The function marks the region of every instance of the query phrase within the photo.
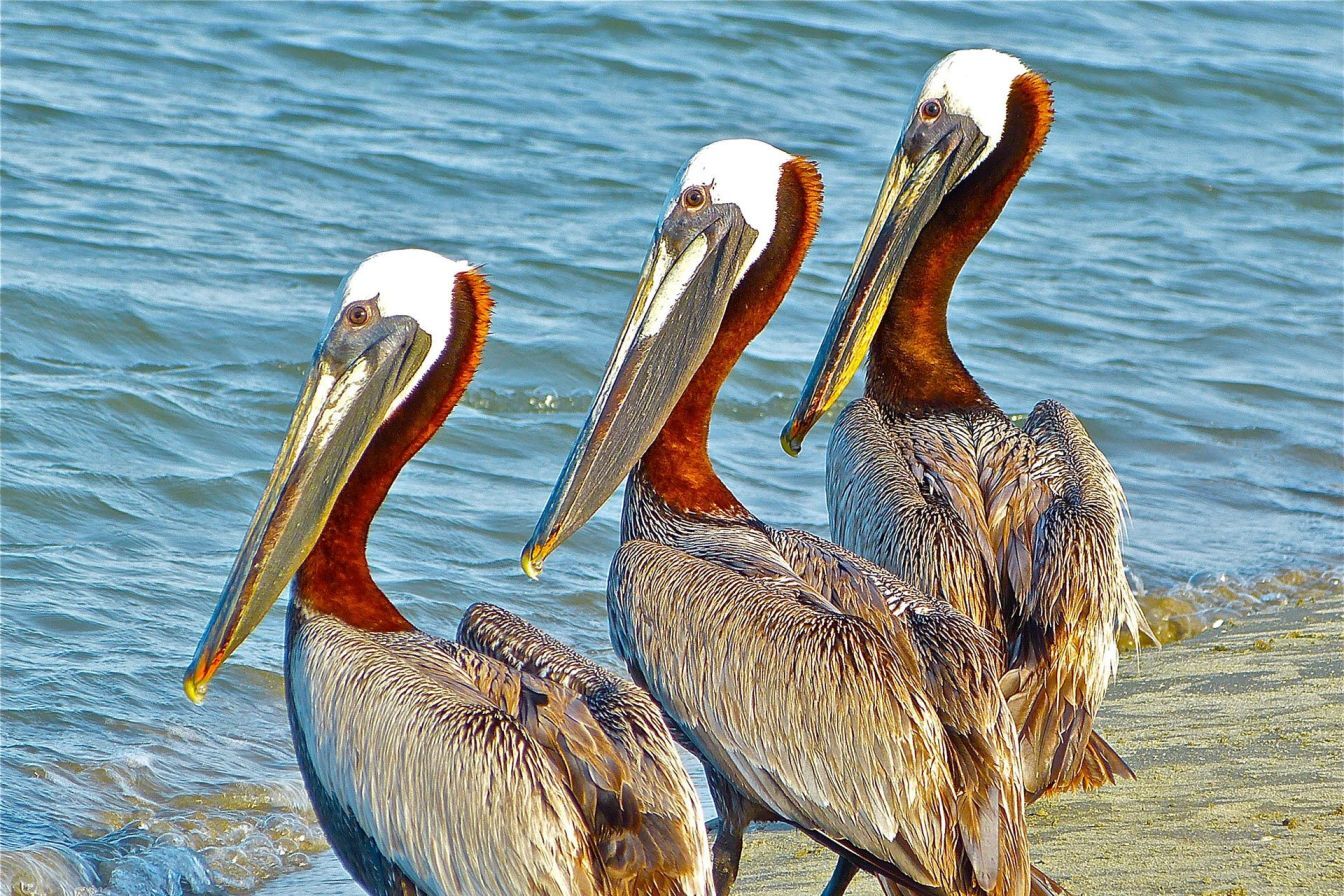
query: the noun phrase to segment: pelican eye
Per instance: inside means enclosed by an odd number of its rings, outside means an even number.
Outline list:
[[[694,212],[698,211],[704,207],[708,202],[708,191],[704,186],[694,185],[685,189],[681,195],[681,204],[687,211]]]
[[[367,304],[363,302],[349,305],[344,314],[345,320],[350,327],[357,328],[361,327],[368,323],[371,317],[371,313]]]
[[[925,121],[932,121],[938,118],[943,112],[943,105],[941,101],[936,99],[930,99],[923,102],[919,108],[919,114]]]

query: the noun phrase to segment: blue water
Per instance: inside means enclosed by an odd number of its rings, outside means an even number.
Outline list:
[[[1337,583],[1344,556],[1344,252],[1344,12],[1339,5],[1059,6],[696,5],[554,6],[7,3],[0,12],[3,77],[3,446],[3,803],[4,889],[20,893],[356,893],[312,823],[290,750],[280,682],[281,614],[276,612],[224,669],[203,709],[187,704],[178,684],[259,495],[337,279],[364,256],[410,244],[483,263],[498,300],[493,337],[467,402],[401,478],[371,538],[374,575],[423,629],[449,633],[467,604],[485,598],[512,608],[609,663],[602,589],[618,526],[615,500],[529,583],[516,561],[593,393],[625,309],[662,197],[685,157],[714,138],[752,135],[817,159],[828,186],[823,226],[789,300],[727,384],[711,445],[725,480],[766,520],[825,531],[820,429],[797,461],[776,445],[851,262],[911,95],[925,70],[950,49],[984,44],[1015,52],[1054,80],[1059,117],[1046,150],[961,278],[951,315],[954,342],[989,392],[1011,411],[1054,396],[1078,411],[1126,484],[1133,514],[1128,558],[1156,621],[1175,611],[1179,632]]]

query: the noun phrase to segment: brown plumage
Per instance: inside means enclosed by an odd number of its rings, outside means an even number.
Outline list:
[[[401,468],[443,423],[475,372],[488,327],[490,301],[484,277],[464,264],[414,249],[373,256],[347,278],[266,492],[186,684],[197,699],[210,675],[255,625],[296,570],[285,649],[286,698],[298,763],[320,824],[342,864],[365,890],[377,896],[710,896],[708,845],[698,801],[657,708],[644,693],[502,609],[479,603],[467,611],[456,642],[418,632],[372,581],[365,554],[369,525]]]
[[[707,188],[726,227],[720,244],[734,247],[737,233],[755,237],[755,261],[724,280],[686,271],[672,297],[657,272],[677,270],[698,244],[679,239],[688,211],[705,217],[700,205],[671,204],[658,230],[631,312],[593,409],[523,558],[530,572],[562,536],[582,524],[614,476],[628,469],[621,542],[608,578],[608,607],[614,645],[636,682],[648,689],[683,741],[703,760],[722,824],[713,849],[716,891],[726,895],[736,875],[744,826],[752,820],[784,819],[866,870],[881,875],[891,893],[1009,896],[1046,891],[1043,876],[1033,885],[1025,835],[1019,761],[1011,717],[997,685],[1002,657],[993,638],[942,599],[921,593],[875,565],[814,535],[771,527],[750,514],[715,473],[706,448],[712,405],[725,377],[784,297],[815,230],[820,208],[820,183],[811,164],[764,145],[732,140],[705,148],[689,163],[673,195]],[[694,330],[668,331],[665,324],[690,303],[721,304],[723,311]],[[694,365],[694,374],[680,381],[641,379],[649,365]],[[711,241],[699,269],[720,271],[735,258]],[[765,175],[775,175],[773,209],[759,208]],[[611,465],[595,471],[594,456]],[[684,348],[705,343],[699,355]]]
[[[1020,730],[1025,780],[1029,801],[1053,790],[1098,786],[1133,774],[1092,728],[1095,709],[1116,666],[1115,626],[1138,621],[1120,560],[1119,537],[1123,498],[1102,456],[1063,435],[1083,433],[1077,420],[1058,404],[1042,402],[1021,432],[995,408],[917,418],[895,417],[867,397],[849,406],[837,422],[828,456],[828,501],[836,540],[922,588],[939,595],[998,632],[1007,670],[1001,684]]]
[[[615,895],[642,896],[698,892],[689,882],[704,879],[703,853],[686,847],[703,839],[696,795],[690,787],[661,713],[641,688],[613,674],[510,613],[487,604],[475,604],[466,612],[457,632],[459,643],[551,684],[550,693],[574,694],[565,704],[543,694],[535,711],[534,734],[566,771],[569,788],[592,823],[603,865]]]
[[[1095,715],[1116,667],[1115,633],[1122,625],[1138,631],[1144,624],[1124,575],[1121,547],[1125,499],[1113,471],[1075,416],[1057,402],[1041,402],[1019,430],[980,387],[955,352],[947,333],[947,306],[957,275],[1044,144],[1055,112],[1047,81],[1011,57],[991,51],[961,51],[931,70],[896,158],[920,165],[926,133],[975,134],[988,142],[959,180],[950,184],[925,222],[909,225],[913,243],[903,264],[862,287],[890,295],[872,336],[864,396],[843,411],[832,433],[827,466],[828,508],[836,541],[950,603],[999,635],[1007,671],[1001,683],[1019,730],[1027,799],[1053,792],[1098,786],[1133,773],[1093,728]]]

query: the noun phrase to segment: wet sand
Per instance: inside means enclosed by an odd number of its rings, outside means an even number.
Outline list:
[[[1124,656],[1120,677],[1111,690],[1101,716],[1105,733],[1136,770],[1140,780],[1097,792],[1047,800],[1029,809],[1034,860],[1077,894],[1128,896],[1258,896],[1270,894],[1336,894],[1344,891],[1344,595],[1337,594],[1272,609],[1173,645]],[[754,831],[747,843],[738,893],[815,895],[823,889],[834,857],[794,831]],[[858,896],[880,892],[870,878],[850,888]]]

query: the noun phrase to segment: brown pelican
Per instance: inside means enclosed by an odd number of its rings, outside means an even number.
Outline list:
[[[833,429],[828,456],[827,498],[835,541],[955,606],[1002,636],[1008,670],[1001,683],[1019,730],[1027,800],[1055,791],[1095,787],[1133,774],[1093,727],[1094,716],[1117,667],[1116,633],[1121,626],[1147,630],[1123,571],[1121,552],[1124,497],[1114,472],[1075,416],[1057,401],[1040,402],[1019,430],[965,369],[947,337],[946,309],[956,276],[1045,142],[1053,116],[1051,91],[1045,79],[1013,57],[993,50],[966,50],[950,54],[930,71],[918,95],[839,306],[783,439],[787,451],[796,454],[807,431],[843,391],[871,344],[865,393],[844,410]]]
[[[399,250],[368,258],[344,280],[271,477],[212,619],[184,681],[188,696],[200,703],[210,678],[260,621],[290,580],[295,579],[286,633],[286,694],[297,758],[319,820],[343,865],[368,892],[382,896],[498,896],[504,894],[599,896],[708,896],[711,885],[708,847],[698,802],[656,706],[641,692],[502,609],[478,603],[466,612],[455,643],[418,632],[372,581],[365,556],[368,526],[400,469],[440,426],[472,378],[486,337],[490,306],[486,280],[469,266],[423,250]]]
[[[647,687],[683,741],[703,760],[722,823],[713,851],[715,884],[722,896],[735,878],[746,823],[781,818],[896,887],[918,894],[1026,894],[1030,875],[1014,727],[996,683],[1002,664],[994,638],[941,599],[929,598],[867,561],[806,532],[771,528],[751,514],[716,475],[706,451],[712,405],[730,369],[779,306],[811,242],[821,210],[821,179],[812,163],[755,140],[729,140],[705,146],[681,171],[664,208],[626,320],[592,409],[523,556],[523,569],[536,576],[546,556],[590,517],[628,474],[620,546],[611,567],[607,597],[613,643],[637,682]]]

